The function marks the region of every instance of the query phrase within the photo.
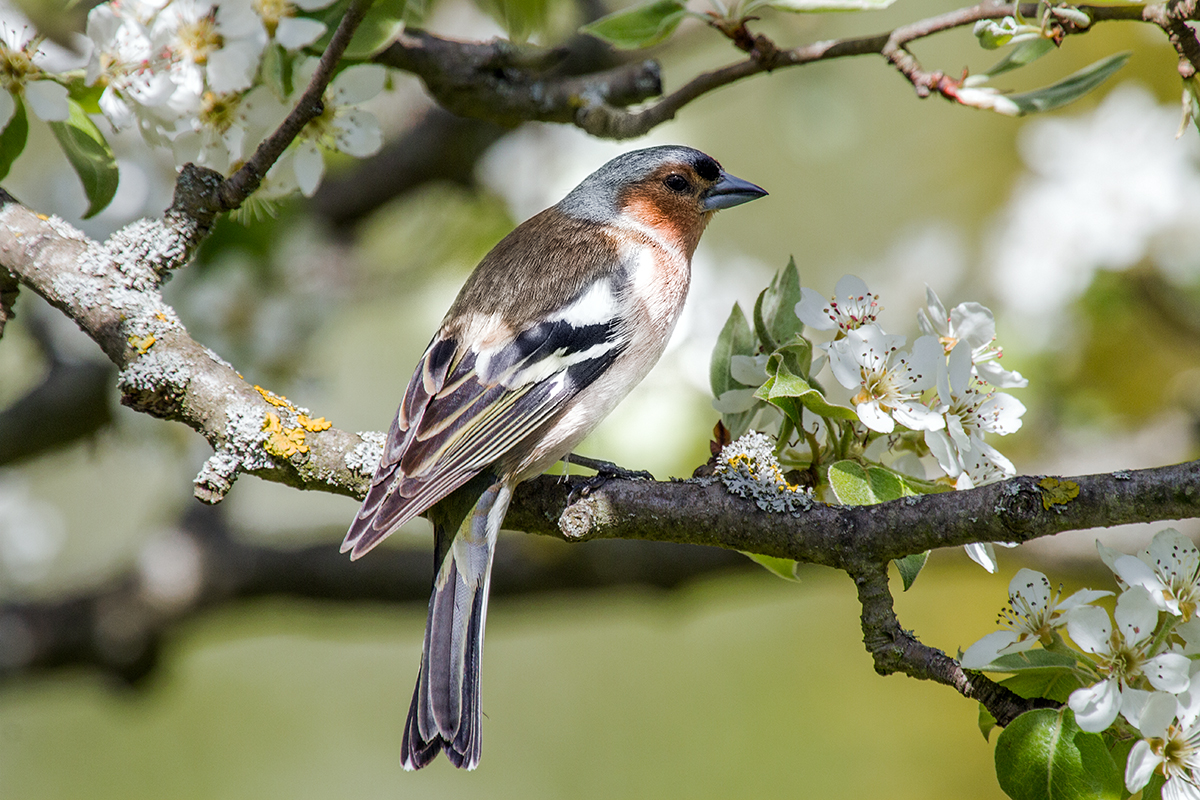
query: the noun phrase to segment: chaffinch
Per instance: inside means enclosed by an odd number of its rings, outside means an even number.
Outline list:
[[[402,764],[407,770],[422,768],[443,749],[455,766],[473,769],[480,759],[479,668],[494,545],[515,486],[567,455],[648,372],[663,351],[681,311],[688,288],[692,255],[713,213],[766,195],[760,187],[725,173],[713,158],[685,146],[660,146],[627,153],[607,162],[555,205],[519,225],[484,258],[466,282],[416,368],[390,430],[373,482],[341,548],[357,559],[413,517],[425,513],[434,524],[436,570],[418,679],[403,736]]]

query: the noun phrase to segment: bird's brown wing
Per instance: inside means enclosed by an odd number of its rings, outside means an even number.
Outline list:
[[[481,355],[443,333],[431,343],[416,368],[384,447],[383,455],[366,498],[341,547],[355,558],[497,461],[563,410],[567,402],[606,370],[625,348],[625,336],[615,317],[605,322],[579,325],[568,319],[547,320],[527,329],[506,344]]]

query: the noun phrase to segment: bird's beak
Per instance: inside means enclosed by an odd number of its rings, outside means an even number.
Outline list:
[[[754,184],[726,173],[722,170],[718,181],[702,197],[703,208],[707,211],[713,211],[733,207],[769,194],[765,190]]]

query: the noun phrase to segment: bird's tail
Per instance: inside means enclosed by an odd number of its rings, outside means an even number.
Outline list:
[[[416,770],[431,762],[442,749],[453,764],[459,768],[475,769],[481,753],[479,675],[492,562],[496,538],[511,497],[511,487],[488,476],[480,494],[480,482],[474,480],[431,509],[430,518],[434,521],[436,572],[430,604],[420,669],[403,736],[401,762],[406,770]]]

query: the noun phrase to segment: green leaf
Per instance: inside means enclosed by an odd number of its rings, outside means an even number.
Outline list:
[[[814,13],[877,10],[886,9],[896,0],[765,0],[764,2],[752,3],[753,8],[764,6],[784,11],[800,13]]]
[[[1015,103],[1023,114],[1047,111],[1066,105],[1093,90],[1124,65],[1130,56],[1131,52],[1123,52],[1102,59],[1050,86],[1022,94],[1009,95],[1008,99]]]
[[[664,40],[671,35],[687,14],[684,3],[674,0],[655,0],[649,3],[612,13],[584,26],[580,30],[621,49],[636,49],[648,47]]]
[[[1039,697],[1048,698],[1060,703],[1066,703],[1071,693],[1084,685],[1072,669],[1061,667],[1052,669],[1033,669],[1021,672],[999,683],[1023,698],[1032,698]]]
[[[743,554],[777,576],[793,582],[799,582],[799,578],[796,572],[797,562],[793,560],[752,553],[743,552]]]
[[[1040,37],[1021,42],[983,74],[990,78],[1027,65],[1056,48],[1053,40]]]
[[[990,740],[990,733],[997,725],[997,721],[987,708],[981,703],[979,705],[978,726],[986,741]]]
[[[260,66],[260,74],[262,82],[269,88],[276,97],[282,100],[289,96],[291,87],[291,61],[283,47],[277,44],[271,44],[264,50]]]
[[[848,460],[842,460],[830,465],[828,472],[829,483],[839,503],[846,505],[869,505],[879,502],[872,489],[867,471],[861,464]]]
[[[80,180],[90,204],[83,218],[91,217],[107,206],[114,196],[118,185],[119,175],[115,157],[105,138],[88,116],[78,101],[69,98],[70,115],[66,121],[48,123]]]
[[[732,357],[736,355],[753,356],[754,344],[754,337],[744,313],[736,302],[728,318],[717,339],[710,364],[710,383],[714,397],[719,397],[725,392],[731,389],[747,388],[733,379],[730,373]]]
[[[6,177],[17,157],[22,153],[27,141],[28,129],[28,123],[23,101],[18,97],[14,97],[15,105],[14,113],[4,129],[0,134],[0,181]]]
[[[992,663],[987,666],[987,671],[1016,673],[1028,670],[1041,670],[1074,667],[1077,662],[1076,658],[1068,653],[1062,652],[1055,652],[1039,649],[1033,649],[1026,651],[999,656]]]
[[[404,28],[407,2],[403,0],[376,0],[359,25],[344,54],[345,59],[364,60],[370,58],[387,47]]]
[[[999,736],[995,752],[996,771],[1001,788],[1014,800],[1120,800],[1124,786],[1122,771],[1111,757],[1101,735],[1084,732],[1078,727],[1070,709],[1038,709],[1024,713],[1011,723]]]
[[[756,302],[754,312],[755,332],[767,351],[773,351],[797,338],[803,331],[803,324],[795,314],[795,307],[802,297],[798,272],[793,258],[786,267],[774,276],[769,286],[761,292]]]
[[[105,90],[105,86],[98,82],[90,86],[86,85],[83,75],[71,73],[72,77],[65,83],[70,98],[77,101],[88,114],[102,113],[99,104],[99,99]]]
[[[894,560],[902,579],[904,592],[910,589],[927,561],[930,551],[926,551],[923,553],[912,554],[902,558]]]
[[[765,400],[779,408],[798,426],[801,422],[801,409],[806,408],[816,414],[825,418],[852,420],[857,419],[857,415],[853,409],[831,403],[816,389],[803,379],[792,372],[784,362],[784,355],[776,351],[768,360],[766,370],[769,377],[754,395],[760,399]]]

